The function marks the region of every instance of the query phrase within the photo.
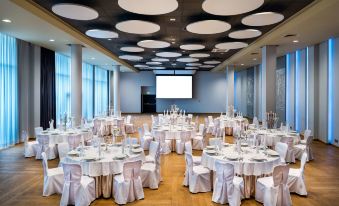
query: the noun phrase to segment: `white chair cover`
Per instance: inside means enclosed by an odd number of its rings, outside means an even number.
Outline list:
[[[152,136],[150,132],[149,127],[147,123],[145,123],[143,124],[144,132],[144,136]]]
[[[259,128],[259,122],[256,116],[255,118],[254,116],[253,120],[253,124],[254,124],[256,128]]]
[[[138,144],[138,139],[133,137],[127,137],[126,139],[125,137],[124,143],[125,145],[134,144]]]
[[[35,127],[34,130],[35,134],[35,138],[37,138],[38,134],[39,136],[42,131],[43,131],[43,127]]]
[[[132,201],[143,199],[144,195],[140,173],[142,161],[138,160],[139,161],[129,162],[125,162],[123,166],[123,173],[119,175],[114,176],[113,185],[113,195],[116,203],[119,204],[125,204],[129,202],[134,202]]]
[[[305,130],[304,133],[304,139],[302,140],[300,140],[300,144],[305,144],[306,146],[306,142],[309,136],[311,136],[311,130]]]
[[[167,142],[166,137],[165,131],[154,131],[154,139],[159,142],[160,142],[160,148],[161,154],[167,154],[171,153],[172,149],[171,148],[171,142],[169,139]]]
[[[222,146],[222,139],[220,138],[209,138],[209,145],[214,146],[218,146],[220,149]]]
[[[185,145],[186,142],[191,141],[191,132],[189,131],[182,131],[180,134],[180,139],[178,140],[176,140],[176,153],[178,154],[182,154],[184,153]]]
[[[147,187],[151,189],[158,189],[160,181],[161,181],[160,164],[160,146],[159,142],[156,142],[152,141],[155,152],[155,162],[151,163],[152,162],[145,162],[141,167],[141,178],[143,187]]]
[[[273,170],[273,177],[269,177],[259,178],[257,181],[256,186],[256,190],[255,199],[259,202],[263,203],[266,206],[291,206],[292,204],[289,189],[287,185],[287,184],[289,169],[287,165],[278,165],[280,166],[276,166]]]
[[[91,204],[91,202],[95,200],[95,183],[94,178],[86,176],[82,176],[81,166],[77,164],[63,164],[64,178],[64,183],[60,205],[61,206],[73,205],[78,206],[87,206]]]
[[[79,134],[75,135],[70,135],[67,137],[68,143],[70,149],[73,150],[79,146],[81,142],[81,135]]]
[[[185,143],[185,152],[186,152],[192,155],[193,160],[193,164],[196,165],[200,165],[201,163],[201,156],[193,156],[192,151],[192,145],[190,141],[189,141]]]
[[[308,136],[306,140],[306,145],[300,144],[298,144],[294,146],[294,153],[296,158],[300,160],[301,159],[304,152],[308,153],[307,154],[307,161],[313,160],[314,158],[311,146],[313,140],[313,136]]]
[[[216,161],[215,164],[216,178],[214,184],[213,190],[212,201],[217,203],[224,204],[228,203],[229,205],[234,206],[238,206],[241,204],[241,200],[243,197],[244,183],[243,178],[235,176],[234,175],[234,167],[232,164],[220,161]]]
[[[140,141],[141,147],[145,150],[149,150],[151,141],[153,140],[153,137],[149,135],[148,136],[144,135],[143,129],[140,127],[139,126],[138,130]]]
[[[278,152],[282,163],[285,163],[286,153],[287,155],[288,145],[286,143],[278,142],[275,147],[275,150]]]
[[[203,149],[205,145],[204,139],[205,133],[206,132],[204,124],[200,124],[199,127],[198,133],[196,133],[196,134],[192,139],[193,145],[193,149],[198,150],[203,150]]]
[[[45,152],[42,152],[41,157],[42,157],[42,161],[44,178],[43,192],[43,196],[49,196],[56,193],[59,194],[61,194],[64,181],[64,176],[63,171],[61,167],[49,169],[48,167],[48,163],[47,159],[46,154]]]
[[[157,155],[158,148],[158,146],[160,151],[160,146],[159,142],[153,141],[151,141],[150,146],[149,153],[145,158],[145,162],[155,163],[156,153]]]
[[[285,159],[286,162],[291,162],[295,163],[295,154],[293,144],[293,137],[287,136],[289,137],[283,137],[281,140],[281,142],[285,143],[289,146],[288,147]]]
[[[57,146],[59,157],[59,167],[63,166],[61,164],[62,161],[63,163],[63,159],[66,157],[68,152],[70,151],[68,143],[64,143],[66,142],[62,143],[59,143]]]
[[[187,153],[185,153],[186,168],[184,181],[183,184],[184,186],[188,186],[191,193],[206,192],[212,191],[211,190],[211,183],[210,170],[200,165],[196,166],[193,165],[193,159],[191,154]]]
[[[300,169],[296,169],[290,168],[289,170],[289,174],[287,184],[289,188],[290,192],[292,192],[297,193],[297,194],[306,196],[307,195],[307,191],[304,178],[304,170],[307,159],[307,154],[305,151],[302,156],[301,161]]]
[[[126,119],[125,125],[126,133],[129,134],[133,134],[135,132],[134,125],[132,122],[132,116],[130,115],[128,115]]]
[[[38,145],[36,151],[36,159],[42,159],[42,155],[41,157],[42,152],[45,152],[48,159],[48,160],[55,159],[57,156],[57,151],[55,145],[49,144],[49,136],[47,135],[41,135],[41,134],[37,136]]]
[[[38,146],[38,142],[36,141],[29,141],[29,136],[27,132],[28,131],[23,130],[21,135],[21,139],[25,140],[24,141],[24,147],[25,145],[24,152],[24,156],[27,157],[31,157],[36,156],[36,151]]]

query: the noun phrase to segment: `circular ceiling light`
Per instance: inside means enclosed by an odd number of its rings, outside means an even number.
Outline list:
[[[77,20],[91,20],[96,19],[99,15],[97,11],[89,7],[82,5],[70,3],[59,3],[61,4],[56,4],[52,6],[52,11],[56,14],[65,18],[67,18]]]
[[[107,30],[93,29],[86,31],[86,35],[94,38],[118,38],[118,34],[115,32]]]
[[[183,55],[181,53],[173,52],[160,52],[155,54],[157,55],[155,56],[164,57],[171,58],[175,57],[179,57]]]
[[[260,36],[262,34],[261,31],[254,29],[244,29],[246,30],[242,30],[231,32],[229,35],[230,38],[238,39],[242,39],[253,38]]]
[[[186,45],[181,45],[180,48],[184,50],[200,50],[205,48],[205,46],[200,44],[184,44]]]
[[[170,43],[164,41],[154,40],[142,40],[144,41],[139,41],[137,44],[138,46],[146,48],[165,48],[170,46]]]
[[[210,65],[203,65],[198,67],[202,68],[214,68],[216,66]]]
[[[224,43],[220,43],[214,46],[218,49],[223,49],[227,50],[232,49],[238,49],[243,48],[248,46],[248,44],[243,42],[228,42]]]
[[[190,63],[186,64],[186,66],[201,66],[203,64],[199,63]]]
[[[147,65],[161,65],[163,63],[159,62],[146,62]]]
[[[132,61],[138,61],[143,59],[144,58],[140,56],[130,55],[122,55],[118,57],[121,59]]]
[[[211,54],[203,53],[192,53],[194,54],[190,54],[189,56],[195,58],[203,58],[211,56],[209,55]]]
[[[220,64],[221,62],[220,61],[212,60],[210,61],[205,61],[204,64]]]
[[[157,24],[151,22],[138,20],[129,20],[125,21],[117,23],[115,27],[119,30],[123,32],[135,34],[149,34],[154,33],[160,30],[160,26]]]
[[[165,62],[169,61],[169,59],[163,58],[153,58],[152,61],[159,62]]]
[[[118,3],[121,8],[127,11],[134,13],[146,15],[158,15],[170,13],[178,8],[178,1],[176,0],[119,0]]]
[[[139,68],[144,68],[149,67],[147,65],[143,65],[137,64],[138,65],[134,65],[134,67]]]
[[[223,21],[217,20],[202,20],[204,21],[200,21],[189,24],[186,28],[188,32],[199,34],[214,34],[221,33],[227,31],[231,28],[231,25],[228,23]]]
[[[176,61],[181,62],[196,62],[200,60],[195,58],[185,57],[187,58],[180,58],[176,59]]]
[[[151,69],[165,69],[165,67],[157,66],[155,67],[151,67]]]
[[[185,67],[185,69],[196,70],[200,68],[197,67]]]
[[[202,5],[202,9],[206,12],[211,14],[225,16],[241,14],[252,11],[258,8],[263,5],[264,1],[265,0],[205,0]]]
[[[144,48],[138,47],[121,47],[120,49],[121,51],[130,52],[143,52],[144,50]]]
[[[263,13],[259,13],[253,14],[243,18],[241,22],[242,22],[242,24],[250,26],[262,26],[271,25],[279,22],[283,20],[284,18],[284,16],[282,14],[273,12],[261,12]]]

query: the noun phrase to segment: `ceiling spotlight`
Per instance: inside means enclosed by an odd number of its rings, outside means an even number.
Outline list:
[[[52,42],[56,41],[53,39],[48,40],[51,42]]]
[[[152,52],[157,52],[153,50]]]
[[[172,42],[170,43],[175,44],[177,42]]]
[[[176,19],[174,18],[170,18],[170,21],[176,21]]]
[[[107,40],[111,41],[113,39],[110,38]]]
[[[8,23],[10,23],[13,22],[9,19],[2,19],[3,22]]]
[[[293,40],[293,43],[298,43],[300,41],[298,40]]]
[[[96,57],[91,57],[92,60],[96,59],[94,58]]]
[[[255,61],[258,59],[254,58],[252,59]]]
[[[241,64],[241,66],[244,66],[244,64]]]
[[[220,53],[222,55],[225,53]]]
[[[170,65],[175,66],[177,65],[174,63]]]

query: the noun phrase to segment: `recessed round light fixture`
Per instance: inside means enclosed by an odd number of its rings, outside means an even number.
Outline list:
[[[210,54],[204,53],[192,53],[194,54],[190,54],[189,56],[195,58],[205,58],[210,56]]]
[[[169,59],[163,58],[153,58],[152,61],[159,62],[165,62],[169,61]]]
[[[155,70],[160,69],[165,69],[165,67],[160,66],[156,66],[154,67],[149,67],[152,69],[157,69]]]
[[[91,57],[91,60],[95,60],[95,57]]]
[[[242,14],[248,12],[252,11],[258,8],[264,4],[264,0],[205,0],[202,5],[202,9],[206,12],[215,15],[225,16]]]
[[[183,55],[181,53],[173,52],[160,52],[155,54],[157,55],[155,56],[162,57],[166,57],[168,58],[179,57]]]
[[[56,40],[52,39],[49,39],[50,42],[54,42]]]
[[[282,14],[273,12],[262,12],[260,13],[256,13],[243,18],[241,22],[242,22],[242,24],[250,26],[262,26],[271,25],[279,22],[283,20],[284,18],[284,16]]]
[[[52,11],[56,14],[65,18],[67,18],[77,20],[91,20],[96,19],[99,15],[97,11],[90,7],[78,4],[68,3],[59,3],[61,4],[56,4],[52,6]]]
[[[170,21],[176,21],[176,19],[174,18],[170,18]]]
[[[13,22],[9,19],[2,19],[2,22],[9,23]]]
[[[229,37],[231,38],[238,39],[243,39],[254,38],[260,36],[262,34],[261,31],[254,29],[243,29],[245,30],[240,30],[229,33]]]
[[[149,34],[154,33],[160,30],[160,26],[157,24],[151,22],[139,20],[129,20],[125,21],[117,23],[115,27],[119,30],[123,32],[134,34]]]
[[[149,15],[160,15],[169,13],[177,9],[178,7],[178,1],[176,0],[119,0],[118,3],[121,8],[127,11],[138,14]]]
[[[205,61],[204,64],[220,64],[221,62],[220,61],[212,60],[210,61]]]
[[[159,62],[146,62],[147,65],[161,65],[163,63]]]
[[[194,70],[200,69],[197,67],[185,67],[185,69]]]
[[[187,63],[186,66],[201,66],[203,64],[199,63]]]
[[[216,66],[212,65],[202,65],[198,67],[202,68],[214,68]]]
[[[195,62],[199,61],[199,59],[188,57],[184,58],[180,58],[176,59],[176,61],[181,62]]]
[[[130,55],[122,55],[118,57],[121,59],[132,61],[139,61],[143,59],[144,58],[140,56]]]
[[[293,40],[293,43],[298,43],[300,41],[298,40]]]
[[[164,41],[154,40],[142,40],[137,43],[138,46],[146,48],[165,48],[170,46],[170,43]]]
[[[243,62],[241,65],[242,66],[244,66]]]
[[[204,21],[200,21],[192,23],[188,25],[187,24],[186,30],[192,33],[201,34],[214,34],[221,33],[227,31],[231,28],[231,25],[228,23],[223,21],[217,20],[202,20]]]
[[[143,52],[144,50],[144,48],[138,47],[121,47],[120,49],[121,51],[130,52]]]
[[[93,29],[86,31],[86,35],[94,38],[118,38],[118,34],[115,32],[107,30]]]
[[[149,67],[147,65],[143,65],[137,64],[138,65],[134,65],[134,67],[138,68],[142,68]]]
[[[184,50],[200,50],[205,48],[205,46],[200,44],[184,44],[186,45],[181,45],[180,48]]]
[[[227,50],[234,49],[238,49],[243,48],[248,46],[248,44],[243,42],[228,42],[224,43],[220,43],[214,46],[218,49],[223,49]]]
[[[256,61],[258,59],[254,58],[253,57],[253,61]]]

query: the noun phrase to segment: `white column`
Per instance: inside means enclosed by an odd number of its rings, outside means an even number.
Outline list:
[[[114,116],[118,116],[120,112],[120,85],[119,87],[120,81],[120,65],[117,65],[113,66],[113,73],[114,71],[113,78],[113,90],[114,112]]]
[[[275,102],[276,94],[276,69],[277,61],[276,46],[268,45],[269,46],[264,46],[262,49],[262,102],[262,106],[261,104],[262,110],[261,109],[262,115],[264,119],[265,117],[266,112],[271,112],[269,111],[275,112],[276,108],[276,100]]]
[[[234,67],[232,66],[227,66],[226,69],[225,73],[226,73],[226,106],[226,113],[227,111],[228,106],[234,106]]]
[[[73,125],[79,125],[81,121],[82,115],[82,46],[78,44],[72,44],[71,47],[71,116],[74,117],[74,121]]]
[[[109,71],[109,108],[110,110],[114,108],[114,76],[113,71]]]

